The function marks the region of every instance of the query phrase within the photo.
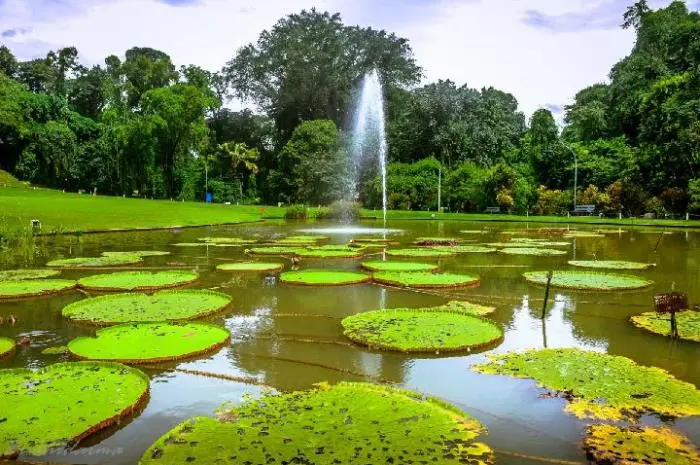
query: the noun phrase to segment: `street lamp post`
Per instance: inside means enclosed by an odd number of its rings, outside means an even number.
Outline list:
[[[568,145],[563,143],[560,143],[573,154],[574,158],[575,165],[574,182],[573,205],[575,211],[577,204],[577,155],[574,149]]]

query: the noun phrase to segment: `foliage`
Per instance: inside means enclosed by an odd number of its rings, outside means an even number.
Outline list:
[[[558,270],[553,272],[553,276],[551,281],[551,285],[556,288],[605,291],[626,290],[639,289],[653,285],[653,281],[631,275],[577,271],[560,271]],[[537,271],[535,272],[527,272],[523,274],[525,280],[531,283],[543,285],[547,283],[547,271]]]
[[[80,287],[91,290],[106,291],[120,291],[153,290],[174,287],[178,287],[195,282],[199,279],[198,273],[190,271],[169,270],[171,271],[129,271],[95,275],[79,279],[78,283]]]
[[[337,200],[330,205],[327,210],[317,212],[316,219],[333,219],[345,221],[347,222],[359,219],[361,215],[361,209],[362,207],[358,202],[342,200]]]
[[[624,419],[633,420],[645,413],[653,413],[670,416],[690,416],[700,414],[700,393],[692,384],[681,381],[659,368],[642,366],[627,358],[572,348],[533,350],[518,353],[509,353],[489,356],[491,362],[473,367],[477,371],[490,374],[508,375],[521,378],[532,378],[546,388],[565,395],[570,401],[565,410],[581,418],[595,418],[617,420]]]
[[[630,321],[636,326],[656,334],[667,336],[671,335],[671,331],[670,314],[661,314],[654,312],[646,312],[641,314],[631,316]],[[697,342],[700,342],[700,312],[691,310],[676,313],[678,333],[678,338]]]
[[[400,249],[391,249],[386,252],[387,256],[398,258],[416,258],[420,257],[425,258],[439,258],[450,257],[456,255],[456,252],[452,251],[453,247],[450,247],[450,251],[443,250],[439,250],[435,248],[422,248]]]
[[[656,266],[654,263],[644,263],[628,261],[604,260],[573,260],[568,262],[571,265],[578,267],[590,268],[607,269],[641,270],[647,270]]]
[[[411,272],[425,272],[434,271],[438,269],[437,265],[421,263],[398,261],[368,261],[361,264],[362,267],[371,271],[388,271]]]
[[[61,271],[48,269],[18,269],[14,270],[0,270],[0,281],[10,281],[30,279],[35,279],[53,277],[59,275]]]
[[[235,263],[229,263],[221,264],[216,267],[217,271],[236,272],[278,272],[284,270],[284,264],[280,263],[247,262],[237,262]]]
[[[315,286],[320,286],[347,285],[364,283],[370,281],[370,276],[363,273],[346,271],[338,271],[321,269],[317,270],[310,269],[301,271],[291,271],[285,272],[280,275],[280,282],[287,284]]]
[[[284,214],[284,217],[289,220],[304,220],[308,218],[308,209],[303,205],[292,205],[287,207]]]
[[[15,341],[8,338],[4,338],[0,337],[0,358],[10,355],[15,349]]]
[[[690,202],[689,207],[695,211],[700,211],[700,178],[698,178],[689,182],[689,190]]]
[[[60,259],[49,261],[46,265],[50,267],[71,268],[96,268],[120,266],[134,264],[142,262],[141,256],[134,254],[120,254],[118,255],[114,255],[95,257],[83,257]]]
[[[61,292],[75,288],[77,285],[76,281],[61,279],[30,279],[26,280],[20,280],[0,281],[0,300],[9,299],[13,299],[42,296]]]
[[[571,195],[565,191],[546,189],[548,188],[541,184],[537,190],[537,202],[535,206],[535,213],[542,215],[561,215],[569,211],[572,202],[571,199]]]
[[[380,271],[373,274],[372,278],[376,283],[413,288],[432,288],[455,287],[474,286],[479,284],[480,279],[478,276],[463,274],[441,273],[419,272]]]

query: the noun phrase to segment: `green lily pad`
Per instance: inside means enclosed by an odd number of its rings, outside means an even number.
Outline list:
[[[603,260],[573,260],[568,262],[570,265],[578,267],[600,269],[611,269],[634,270],[646,270],[655,267],[656,264],[627,261]]]
[[[418,245],[427,246],[454,246],[458,245],[461,241],[459,238],[441,237],[420,237],[415,240],[414,244]]]
[[[622,229],[616,229],[609,228],[605,229],[599,229],[595,230],[595,233],[602,234],[621,234],[626,233],[629,231]]]
[[[2,402],[3,420],[0,424],[0,456],[10,456],[21,452],[36,455],[45,454],[49,449],[66,447],[75,444],[98,431],[120,422],[121,418],[131,415],[147,402],[149,389],[149,378],[139,370],[121,364],[100,362],[70,362],[54,364],[38,370],[22,369],[12,369],[0,370],[0,395]]]
[[[695,465],[700,463],[700,453],[687,437],[666,427],[624,427],[613,425],[602,424],[588,426],[584,447],[590,460],[598,464],[615,465],[631,465],[636,464],[659,465],[663,464],[684,465]]]
[[[537,248],[560,247],[569,247],[572,243],[561,241],[541,241],[533,240],[529,241],[522,239],[520,240],[514,240],[507,242],[499,242],[489,243],[485,244],[486,246],[500,249],[507,248]]]
[[[0,337],[0,358],[7,356],[14,352],[16,345],[14,340],[8,338],[4,338]]]
[[[455,312],[479,316],[485,316],[491,314],[496,310],[495,307],[485,306],[465,301],[451,301],[446,304],[435,308],[435,310]]]
[[[353,238],[351,242],[355,243],[372,244],[372,243],[377,244],[386,244],[392,242],[392,239],[386,238],[363,237],[359,238],[355,238],[354,240]]]
[[[68,347],[66,346],[56,346],[52,347],[48,347],[42,350],[41,353],[43,355],[59,355],[68,354],[69,352]]]
[[[220,243],[198,242],[182,242],[180,243],[175,243],[171,245],[178,247],[238,247],[243,244],[234,244]]]
[[[441,258],[455,256],[456,252],[440,250],[437,250],[433,248],[413,248],[411,249],[399,249],[387,250],[386,254],[391,257],[406,258],[415,258],[419,257],[426,258]]]
[[[521,248],[513,247],[510,247],[499,250],[499,253],[510,255],[518,255],[541,256],[556,256],[565,255],[569,253],[562,250],[532,247],[525,247]]]
[[[606,235],[598,233],[587,231],[569,231],[562,236],[565,238],[604,238]]]
[[[50,269],[15,269],[13,270],[0,270],[0,281],[9,281],[33,279],[47,278],[59,275],[61,271]]]
[[[35,297],[53,294],[61,292],[75,288],[77,285],[76,281],[60,279],[33,279],[29,280],[0,281],[0,300],[7,299],[14,299]]]
[[[86,289],[104,291],[121,291],[152,290],[183,286],[197,281],[199,276],[196,272],[175,270],[168,271],[138,271],[118,272],[107,274],[95,275],[79,279],[77,284]]]
[[[230,339],[230,334],[225,328],[203,323],[128,323],[98,330],[95,337],[78,337],[68,343],[68,349],[76,358],[120,362],[133,364],[179,360],[214,351],[223,346]]]
[[[336,249],[313,249],[309,248],[298,252],[296,255],[302,258],[358,258],[363,256],[363,250],[358,248],[348,248],[347,250],[343,249],[342,250]]]
[[[142,293],[130,293],[107,295],[86,299],[70,304],[62,309],[62,315],[69,319],[97,325],[109,325],[132,322],[154,322],[184,320],[191,320],[222,311],[229,306],[232,300],[230,296],[222,293],[207,290],[190,289],[186,290],[177,290],[161,291],[150,295]]]
[[[245,252],[252,255],[275,256],[295,256],[308,250],[303,247],[284,247],[270,246],[268,247],[261,247],[251,248]]]
[[[140,250],[138,251],[113,251],[103,252],[102,255],[106,257],[123,256],[129,256],[133,255],[141,257],[145,257],[162,256],[170,255],[171,253],[166,251],[146,250]]]
[[[670,314],[661,314],[654,312],[648,312],[630,317],[630,321],[636,326],[656,334],[667,336],[671,335],[671,331]],[[696,342],[700,342],[700,312],[690,310],[676,313],[676,318],[679,338]]]
[[[474,245],[459,245],[457,246],[439,246],[431,247],[435,250],[448,252],[457,254],[476,253],[490,253],[497,252],[496,248]]]
[[[432,288],[455,287],[474,286],[479,284],[480,278],[475,275],[462,274],[440,273],[416,272],[390,272],[378,272],[373,275],[373,280],[378,283],[387,285],[408,287],[413,288]]]
[[[289,236],[285,238],[281,239],[282,240],[294,241],[301,242],[307,242],[311,241],[316,242],[327,240],[330,238],[328,236],[316,235],[298,235],[294,236]]]
[[[393,351],[408,352],[452,352],[469,350],[493,345],[504,337],[500,328],[490,321],[474,316],[459,312],[413,309],[371,311],[353,315],[342,320],[344,335],[355,342],[374,348]]]
[[[438,269],[438,265],[424,263],[393,261],[368,261],[361,264],[362,267],[371,271],[398,271],[405,272],[434,271]]]
[[[486,234],[490,231],[486,230],[460,230],[459,232],[463,234]]]
[[[341,383],[335,386],[318,385],[315,390],[276,395],[267,395],[219,413],[220,420],[206,417],[196,417],[179,425],[155,442],[141,458],[140,465],[179,464],[190,462],[205,464],[225,463],[246,464],[284,463],[315,464],[391,464],[424,463],[489,465],[494,463],[493,451],[486,445],[474,440],[485,431],[481,424],[445,402],[413,392],[386,386],[361,383]]]
[[[350,285],[355,284],[359,284],[367,282],[371,279],[370,276],[363,273],[347,271],[336,271],[319,269],[315,270],[289,271],[281,274],[280,278],[280,282],[288,284],[316,286]]]
[[[142,262],[142,258],[140,256],[133,254],[119,254],[117,255],[95,257],[85,257],[61,259],[54,260],[47,263],[47,266],[53,267],[72,268],[97,268],[128,265]]]
[[[653,281],[631,275],[577,271],[560,271],[558,270],[553,272],[553,277],[551,283],[553,287],[569,289],[586,290],[610,291],[617,290],[630,290],[644,288],[653,285]],[[547,271],[536,271],[522,274],[526,281],[535,284],[546,285],[547,279]]]
[[[700,392],[691,384],[678,380],[662,369],[638,365],[628,358],[571,348],[559,349],[532,350],[519,353],[511,353],[489,356],[491,362],[473,367],[477,371],[490,374],[508,375],[521,378],[532,378],[546,388],[562,394],[571,401],[565,409],[580,418],[595,418],[616,420],[627,419],[633,420],[644,413],[655,413],[673,417],[700,415]]]
[[[284,264],[280,263],[247,262],[237,262],[235,263],[227,263],[218,265],[216,269],[220,271],[235,272],[278,272],[284,270]]]
[[[203,237],[196,240],[211,244],[219,244],[240,245],[244,245],[257,243],[258,241],[254,239],[246,239],[234,237]]]

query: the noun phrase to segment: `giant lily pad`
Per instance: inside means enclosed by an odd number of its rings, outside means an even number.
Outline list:
[[[144,363],[177,360],[211,352],[220,348],[229,340],[230,334],[226,329],[213,325],[201,323],[128,323],[98,330],[95,337],[80,337],[68,342],[68,349],[76,358],[130,363]]]
[[[563,238],[602,238],[606,236],[599,233],[588,231],[571,231],[564,234]]]
[[[575,271],[554,271],[551,283],[553,287],[569,289],[609,291],[618,290],[629,290],[647,287],[652,285],[653,281],[631,275]],[[522,274],[529,283],[546,285],[547,280],[547,271],[536,271]]]
[[[562,247],[567,247],[571,245],[569,242],[547,241],[518,239],[520,240],[513,239],[512,241],[506,242],[501,242],[487,243],[486,246],[500,249],[515,248],[539,248]]]
[[[602,260],[573,260],[568,262],[570,265],[578,267],[600,269],[611,269],[634,270],[646,270],[652,268],[657,265],[649,263],[644,263],[628,261]]]
[[[633,324],[638,327],[659,335],[668,336],[671,332],[670,314],[661,314],[654,312],[647,312],[639,315],[633,315],[630,319]],[[676,313],[678,333],[679,338],[697,342],[700,342],[700,312],[689,310]]]
[[[135,255],[141,257],[149,257],[170,255],[170,252],[165,251],[147,250],[141,250],[137,251],[113,251],[103,252],[102,255],[106,257],[124,256],[128,256]]]
[[[284,264],[280,263],[247,262],[237,262],[235,263],[227,263],[218,265],[216,269],[220,271],[235,272],[278,272],[284,270]]]
[[[459,245],[455,246],[436,246],[432,248],[435,250],[442,251],[459,254],[474,253],[492,253],[497,251],[497,249],[490,247],[474,245]]]
[[[382,284],[415,288],[432,288],[455,287],[474,286],[479,284],[480,278],[476,275],[444,273],[412,272],[378,272],[373,275],[374,282]]]
[[[118,422],[122,418],[131,414],[148,400],[149,378],[141,371],[121,364],[100,362],[72,362],[54,364],[38,370],[20,369],[0,370],[0,397],[2,401],[2,420],[0,424],[0,456],[12,456],[21,452],[37,455],[45,454],[50,448],[58,448],[76,444],[81,440],[98,431]]]
[[[501,340],[503,336],[501,329],[493,323],[484,319],[459,312],[412,309],[399,309],[397,310],[381,310],[361,313],[342,319],[344,335],[354,341],[372,348],[405,352],[452,352],[489,346]]]
[[[173,270],[171,271],[140,271],[118,272],[91,276],[79,279],[78,284],[85,289],[104,291],[119,291],[152,290],[167,288],[178,287],[198,281],[198,276],[197,272]]]
[[[510,247],[499,250],[500,254],[501,253],[509,255],[518,255],[541,256],[556,256],[565,255],[569,252],[561,250],[543,248],[531,247]]]
[[[222,293],[206,290],[196,290],[174,290],[157,292],[152,295],[141,293],[127,293],[101,296],[82,300],[71,304],[63,308],[62,315],[68,319],[99,325],[108,325],[131,322],[152,322],[182,320],[189,320],[198,318],[221,311],[230,305],[232,298]]]
[[[193,463],[278,464],[391,464],[424,463],[489,465],[493,463],[493,454],[488,445],[474,441],[484,430],[480,423],[442,401],[397,388],[361,383],[341,383],[335,386],[319,385],[316,390],[264,396],[220,413],[220,420],[206,417],[196,417],[183,423],[164,435],[144,453],[139,465],[148,465]]]
[[[4,338],[0,337],[0,358],[10,355],[15,349],[16,345],[14,340],[8,338]]]
[[[246,239],[234,237],[203,237],[196,240],[211,244],[219,244],[240,245],[244,245],[257,243],[258,241],[254,239]]]
[[[353,248],[347,247],[347,249],[326,249],[316,248],[318,249],[309,248],[299,251],[296,255],[302,258],[358,258],[363,256],[363,250],[359,248]]]
[[[668,428],[640,427],[623,427],[605,424],[589,426],[584,443],[584,447],[590,459],[599,464],[616,465],[631,465],[636,464],[659,465],[663,464],[684,465],[695,465],[700,463],[700,453],[687,437]]]
[[[459,244],[461,240],[457,238],[443,237],[420,237],[415,240],[414,244],[425,246],[455,246]]]
[[[363,273],[346,271],[320,270],[311,270],[293,271],[282,273],[280,277],[280,281],[287,284],[318,286],[348,285],[364,283],[370,281],[370,276]]]
[[[45,278],[56,276],[60,274],[60,271],[51,269],[16,269],[12,270],[0,270],[0,281],[9,281]]]
[[[14,299],[43,296],[57,293],[72,289],[76,287],[77,283],[71,280],[57,279],[33,279],[29,280],[0,281],[0,300],[7,299]]]
[[[438,269],[438,265],[424,263],[393,261],[368,261],[361,264],[362,267],[371,271],[396,271],[405,272],[434,271]]]
[[[303,247],[285,247],[271,246],[269,247],[261,247],[251,248],[245,252],[252,255],[282,256],[295,256],[308,250]]]
[[[128,265],[142,262],[141,256],[134,254],[119,254],[114,255],[95,257],[85,257],[61,259],[54,260],[47,263],[47,266],[53,267],[70,268],[99,268]]]
[[[414,248],[410,249],[401,249],[387,250],[386,254],[391,257],[408,258],[416,258],[420,257],[425,258],[439,258],[448,257],[456,255],[456,252],[451,251],[439,250],[432,248]]]
[[[565,409],[580,418],[621,419],[633,419],[647,412],[670,416],[687,416],[700,415],[700,392],[691,384],[678,380],[662,369],[638,365],[628,358],[571,348],[559,349],[532,350],[519,353],[509,353],[490,356],[491,362],[473,367],[477,371],[484,373],[506,375],[523,378],[532,378],[546,388],[562,394],[571,401]]]

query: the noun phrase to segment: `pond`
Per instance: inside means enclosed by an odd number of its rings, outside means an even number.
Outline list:
[[[217,246],[174,246],[178,243],[195,243],[201,237],[238,237],[265,240],[309,234],[309,230],[333,226],[326,224],[274,222],[162,231],[47,237],[42,240],[42,255],[35,260],[38,267],[55,258],[99,256],[104,251],[160,250],[171,255],[144,257],[142,262],[126,269],[177,269],[198,271],[200,278],[191,288],[212,289],[232,296],[233,304],[224,311],[202,320],[229,328],[232,338],[219,351],[187,360],[139,367],[151,378],[150,398],[140,415],[85,440],[71,452],[58,451],[40,459],[54,462],[111,465],[136,463],[153,442],[182,421],[197,415],[209,416],[224,402],[240,403],[249,394],[258,395],[265,385],[280,391],[305,390],[320,382],[358,381],[391,383],[444,399],[483,423],[489,431],[482,439],[495,450],[498,464],[539,463],[522,457],[534,456],[586,464],[581,442],[588,422],[564,411],[565,399],[546,397],[534,381],[476,373],[470,366],[486,362],[486,354],[533,348],[576,347],[627,357],[641,364],[663,368],[677,378],[699,386],[700,372],[697,343],[658,336],[635,327],[628,320],[632,315],[653,310],[653,294],[673,290],[687,292],[694,304],[700,295],[700,231],[628,229],[598,237],[583,234],[547,240],[571,242],[570,247],[549,247],[567,251],[564,255],[517,255],[497,253],[466,253],[446,257],[414,258],[410,261],[439,264],[442,271],[480,276],[479,286],[438,289],[405,289],[368,284],[337,287],[307,287],[281,284],[277,274],[216,272],[216,266],[244,259],[283,263],[289,270],[290,260],[280,257],[248,258],[243,251],[251,245]],[[342,335],[341,318],[375,309],[436,306],[458,299],[497,308],[489,317],[504,329],[500,346],[466,352],[420,355],[377,351],[351,342]],[[0,361],[0,368],[22,367],[37,368],[68,359],[65,355],[42,355],[44,348],[65,345],[77,336],[93,336],[96,328],[70,322],[61,316],[62,307],[100,292],[75,291],[33,299],[0,302],[0,316],[15,315],[16,323],[0,325],[0,337],[29,338],[30,344],[18,346],[14,356]],[[570,260],[623,260],[657,264],[650,270],[618,271],[655,281],[652,286],[636,290],[605,292],[552,289],[544,328],[540,318],[545,288],[525,282],[522,273],[554,269],[583,270],[566,264]],[[548,237],[528,234],[547,225],[418,221],[390,221],[392,249],[411,248],[416,238],[456,237],[466,245],[503,243],[514,237]],[[361,260],[344,258],[319,259],[313,257],[301,259],[299,268],[359,271]],[[674,419],[672,426],[700,445],[700,417]],[[330,244],[344,244],[356,237],[367,237],[367,233],[327,233]],[[65,270],[60,278],[77,279],[105,271]],[[640,418],[643,424],[658,425],[662,420],[651,415]],[[369,252],[365,260],[382,260],[381,252]],[[257,384],[236,382],[235,378],[253,378]],[[372,222],[362,222],[362,228],[380,227]],[[202,376],[201,371],[230,378]]]

